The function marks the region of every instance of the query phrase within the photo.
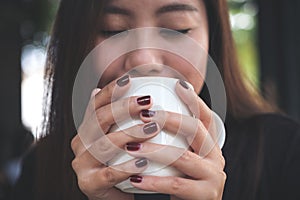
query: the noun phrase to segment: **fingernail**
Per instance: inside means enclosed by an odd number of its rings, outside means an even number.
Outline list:
[[[129,82],[129,75],[126,75],[117,80],[117,85],[120,87],[122,87],[128,84]]]
[[[151,99],[150,95],[146,95],[148,96],[139,97],[137,100],[137,103],[142,106],[147,105],[151,104],[150,103],[150,99]]]
[[[137,151],[141,148],[141,144],[140,143],[136,143],[132,142],[133,143],[127,143],[126,145],[126,149],[129,151]]]
[[[154,116],[155,115],[155,111],[147,110],[142,110],[141,113],[143,117],[145,117],[149,118]]]
[[[146,166],[148,162],[149,161],[145,158],[142,158],[138,160],[135,162],[136,167],[140,168]]]
[[[143,128],[144,133],[146,134],[150,134],[155,133],[158,129],[157,124],[155,122],[151,122],[153,123],[146,124]]]
[[[185,81],[181,80],[179,82],[182,87],[186,89],[189,89],[189,87],[187,83]]]
[[[137,175],[134,175],[130,177],[130,181],[136,183],[141,183],[143,178],[142,177]]]

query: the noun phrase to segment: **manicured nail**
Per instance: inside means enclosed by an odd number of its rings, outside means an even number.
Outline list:
[[[126,75],[117,80],[117,85],[120,87],[122,87],[128,84],[129,82],[129,75]]]
[[[153,123],[146,124],[143,128],[144,133],[146,134],[150,134],[155,133],[158,129],[157,124],[155,122],[151,122]]]
[[[140,168],[145,166],[149,163],[148,162],[146,158],[141,158],[135,162],[136,167]]]
[[[134,175],[130,177],[130,181],[136,183],[141,183],[143,178],[142,177],[137,175]]]
[[[155,115],[155,111],[147,110],[142,110],[141,113],[143,117],[145,117],[149,118],[154,116]]]
[[[140,143],[130,142],[132,143],[127,143],[126,145],[126,149],[129,151],[137,151],[141,148],[141,144]]]
[[[142,106],[147,105],[149,105],[151,101],[150,102],[151,98],[150,95],[148,95],[146,96],[140,97],[137,99],[137,103]]]
[[[181,80],[179,82],[182,87],[186,89],[189,89],[189,87],[187,83],[185,81]]]

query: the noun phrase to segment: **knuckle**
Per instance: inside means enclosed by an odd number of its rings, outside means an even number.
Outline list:
[[[226,177],[227,177],[225,172],[224,171],[220,171],[222,172],[219,172],[217,180],[212,182],[211,185],[213,187],[210,187],[211,189],[209,193],[209,199],[215,200],[216,199],[221,199],[225,183],[226,179]]]
[[[102,127],[106,127],[110,126],[109,122],[108,121],[107,116],[106,118],[104,112],[105,114],[105,112],[103,108],[100,108],[95,111],[95,112],[97,120],[101,128]]]
[[[226,183],[225,182],[227,178],[227,175],[223,170],[221,174],[222,179],[222,183]]]
[[[220,158],[220,161],[222,169],[226,168],[225,167],[226,162],[224,157],[222,155]]]
[[[189,163],[192,159],[193,161],[193,157],[192,152],[191,152],[187,150],[185,150],[182,154],[180,158],[182,162],[187,163]]]
[[[116,175],[114,173],[112,168],[111,167],[107,167],[104,171],[104,178],[106,182],[110,185],[114,185],[117,181]]]
[[[95,115],[99,123],[103,121],[103,112],[104,114],[102,107],[96,110],[95,111]]]
[[[171,182],[172,182],[171,185],[171,189],[172,193],[176,195],[176,194],[180,194],[181,187],[182,188],[183,188],[182,186],[184,185],[183,181],[184,180],[179,177],[174,177]]]
[[[123,99],[120,101],[122,108],[126,108],[130,106],[131,104],[131,107],[134,101],[134,98],[132,97],[129,98],[131,99]]]
[[[114,84],[109,84],[109,85],[105,87],[100,91],[102,95],[109,95],[109,97],[111,93],[112,94],[114,86]]]
[[[71,164],[73,169],[75,172],[79,170],[78,169],[80,168],[80,163],[78,159],[79,158],[75,158],[72,162]]]
[[[113,146],[112,143],[106,135],[102,136],[97,142],[97,151],[98,151],[104,154],[108,152],[111,152]]]
[[[71,148],[73,152],[75,151],[78,141],[78,136],[75,136],[71,141]]]
[[[78,185],[80,189],[83,193],[88,194],[90,190],[91,182],[89,177],[79,177],[78,180]]]
[[[219,195],[220,197],[220,193],[217,189],[214,189],[210,190],[210,191],[208,200],[209,199],[214,200],[218,199]]]

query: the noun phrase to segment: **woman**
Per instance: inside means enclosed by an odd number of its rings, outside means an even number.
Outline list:
[[[300,138],[299,125],[287,118],[269,113],[273,110],[259,96],[247,87],[238,67],[228,19],[226,0],[186,0],[182,1],[170,0],[159,1],[141,0],[137,1],[127,0],[103,1],[72,1],[62,0],[58,12],[54,27],[48,54],[47,70],[48,92],[50,111],[44,137],[36,144],[25,160],[23,174],[16,188],[16,198],[29,199],[184,199],[243,199],[299,199],[300,195],[296,188],[299,172],[300,160],[297,155],[300,151]],[[191,100],[206,114],[197,121],[204,126],[197,131],[195,140],[191,142],[191,151],[187,151],[172,165],[185,174],[187,178],[139,176],[139,173],[143,171],[147,165],[147,159],[137,159],[125,166],[136,169],[136,173],[125,173],[114,170],[95,160],[84,147],[78,136],[72,119],[72,91],[75,78],[80,65],[89,52],[99,43],[121,31],[141,27],[160,27],[176,30],[202,44],[219,67],[226,88],[228,109],[226,120],[227,140],[222,152],[216,145],[206,157],[199,159],[198,153],[202,142],[201,137],[209,127],[204,123],[210,117],[210,109],[201,101],[207,97],[206,90],[201,88],[203,82],[198,78],[191,75],[188,67],[179,66],[167,57],[162,58],[160,54],[150,51],[139,51],[126,55],[105,74],[106,81],[101,91],[95,91],[91,99],[97,102],[97,109],[103,113],[98,119],[102,127],[113,142],[126,141],[118,145],[140,150],[141,146],[150,148],[154,147],[146,141],[136,141],[121,134],[116,137],[108,131],[115,121],[107,118],[111,112],[108,100],[111,96],[111,87],[127,87],[128,77],[122,75],[135,66],[153,62],[170,66],[186,76],[193,85],[197,93],[201,93],[199,98],[181,82],[176,86],[180,94],[186,93],[186,101]],[[146,123],[151,107],[151,99],[147,97],[128,98],[133,108],[128,108],[135,116],[140,114]],[[113,186],[129,177],[135,187],[156,192],[156,195],[131,195],[118,190]],[[173,113],[169,113],[171,120],[166,122],[166,126],[157,128],[153,134],[157,134],[160,128],[176,127],[178,116]],[[141,100],[147,103],[141,105]],[[101,124],[101,120],[107,122]]]

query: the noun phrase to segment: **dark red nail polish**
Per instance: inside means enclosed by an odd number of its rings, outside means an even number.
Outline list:
[[[134,175],[130,177],[130,181],[136,183],[141,183],[143,178],[142,177],[137,175]]]
[[[154,116],[155,115],[155,111],[147,110],[142,110],[141,113],[142,116],[145,117],[149,118]]]
[[[118,80],[117,81],[117,85],[120,87],[122,87],[128,84],[129,82],[129,75],[126,75],[122,77]]]
[[[189,89],[189,87],[187,83],[185,81],[181,80],[179,82],[182,87],[186,89]]]
[[[143,128],[144,133],[146,134],[150,134],[155,133],[158,129],[157,124],[155,122],[151,122],[153,123],[146,124]]]
[[[140,168],[145,166],[149,163],[148,162],[146,158],[141,158],[135,162],[136,167]]]
[[[140,149],[141,145],[142,144],[138,143],[133,142],[131,143],[127,143],[126,145],[126,149],[129,151],[138,151]]]
[[[147,105],[149,105],[151,101],[151,99],[150,95],[146,95],[148,96],[139,97],[137,100],[137,103],[142,106]]]

